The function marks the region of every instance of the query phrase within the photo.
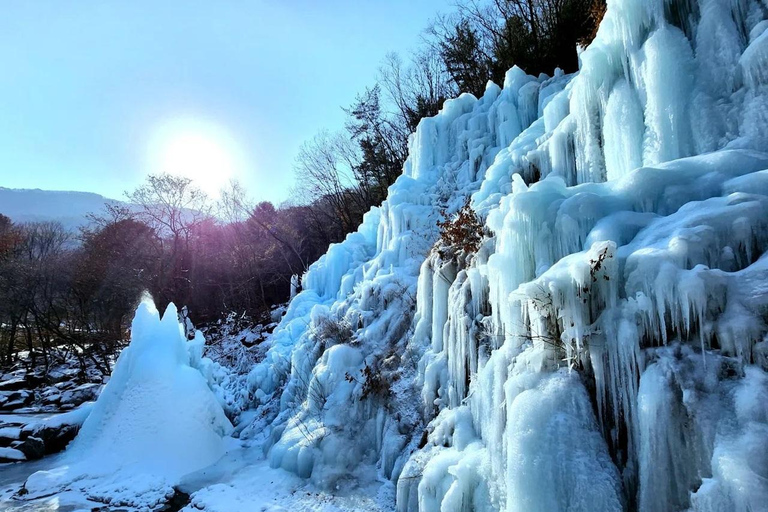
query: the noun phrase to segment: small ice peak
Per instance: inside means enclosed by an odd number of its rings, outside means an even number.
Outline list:
[[[485,104],[492,104],[498,98],[502,91],[501,87],[491,80],[489,80],[486,85],[485,90],[481,99],[481,102]]]
[[[527,82],[528,75],[519,67],[516,65],[510,69],[506,72],[504,82],[504,89],[515,87],[519,88],[523,83]]]
[[[154,300],[152,296],[148,290],[144,290],[140,296],[139,305],[143,305],[149,310],[158,313]]]
[[[166,371],[161,366],[171,364],[189,364],[189,358],[184,327],[179,321],[178,310],[174,303],[169,303],[161,317],[152,301],[142,301],[137,308],[131,327],[131,345],[135,346],[137,351],[152,351],[156,357],[150,359],[155,362],[147,367],[149,372],[160,371]]]
[[[528,191],[528,187],[522,177],[516,172],[512,177],[512,194],[520,194]]]

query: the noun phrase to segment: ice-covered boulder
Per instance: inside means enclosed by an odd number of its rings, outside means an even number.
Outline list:
[[[132,325],[131,343],[120,355],[111,378],[99,397],[76,439],[63,455],[62,465],[58,468],[33,474],[24,485],[30,497],[46,494],[65,485],[84,490],[92,497],[108,499],[113,505],[144,506],[151,507],[163,502],[181,476],[212,464],[225,453],[224,439],[232,427],[202,374],[190,365],[190,354],[183,328],[179,323],[175,305],[170,304],[162,318],[150,302],[146,300],[138,307]]]
[[[88,401],[94,401],[98,396],[100,387],[100,384],[92,383],[87,383],[65,391],[60,396],[59,402],[62,406],[67,405],[74,406],[78,406]]]

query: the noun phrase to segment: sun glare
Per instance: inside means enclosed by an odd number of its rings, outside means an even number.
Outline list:
[[[153,174],[163,173],[190,178],[196,185],[210,196],[217,197],[222,189],[231,180],[239,176],[242,166],[242,157],[239,148],[229,133],[220,127],[196,121],[182,120],[175,120],[160,127],[150,143],[149,160],[149,168]]]

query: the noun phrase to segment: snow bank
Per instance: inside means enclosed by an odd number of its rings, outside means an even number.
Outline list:
[[[223,438],[231,429],[231,425],[200,372],[190,366],[189,345],[179,322],[175,306],[170,304],[162,318],[150,302],[145,301],[138,308],[132,324],[131,343],[120,355],[111,378],[96,402],[76,438],[63,454],[61,467],[31,475],[25,485],[29,498],[47,494],[65,486],[83,490],[91,498],[119,505],[151,507],[163,502],[181,476],[209,465],[222,456],[225,448]]]

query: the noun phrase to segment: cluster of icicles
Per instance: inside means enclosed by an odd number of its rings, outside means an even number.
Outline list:
[[[297,295],[272,340],[272,350],[248,378],[255,397],[265,408],[279,397],[280,409],[272,412],[268,447],[272,463],[331,486],[363,464],[376,464],[381,475],[396,484],[398,511],[624,511],[756,511],[768,508],[768,285],[768,153],[768,52],[768,5],[758,0],[610,0],[596,40],[582,54],[579,74],[532,77],[515,68],[508,73],[503,89],[491,83],[482,99],[466,95],[448,102],[437,117],[423,120],[411,141],[409,161],[382,207],[369,213],[359,231],[332,248],[303,278],[304,291]],[[456,211],[468,196],[485,222],[488,237],[476,254],[456,260],[430,249],[440,236],[434,223],[442,210]],[[371,369],[393,378],[389,395],[376,395],[365,380]],[[348,339],[329,340],[329,319],[349,329]]]

